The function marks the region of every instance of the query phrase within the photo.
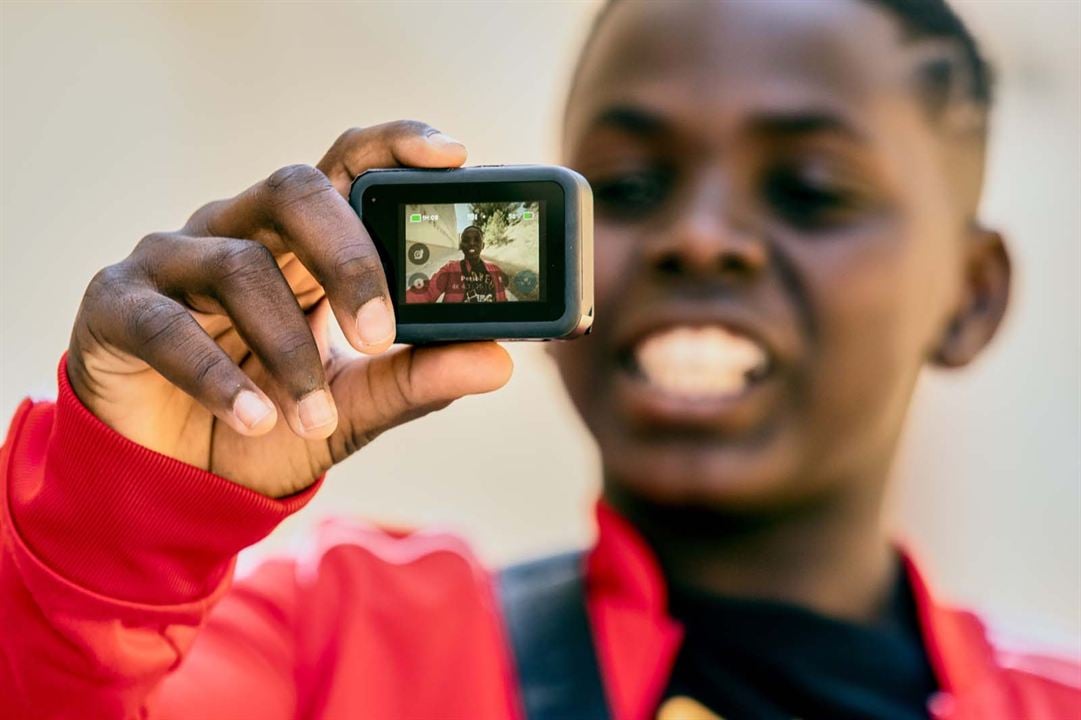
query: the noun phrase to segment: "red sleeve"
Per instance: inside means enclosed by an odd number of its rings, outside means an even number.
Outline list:
[[[423,290],[416,290],[411,287],[407,288],[406,293],[407,304],[420,303],[432,303],[436,302],[445,290],[448,271],[449,263],[438,270],[431,278]]]
[[[429,285],[429,292],[431,296],[431,302],[436,302],[440,296],[448,291],[448,283],[452,276],[458,272],[455,261],[448,261],[433,277]]]
[[[236,553],[267,535],[280,521],[306,504],[319,485],[287,499],[272,500],[219,477],[138,446],[105,426],[83,407],[70,388],[62,360],[57,403],[22,403],[0,453],[0,652],[0,716],[7,718],[106,718],[192,716],[183,705],[150,712],[154,691],[183,659],[210,610],[227,591]],[[261,705],[260,699],[242,695],[258,682],[279,683],[290,675],[288,633],[279,621],[290,601],[287,582],[262,596],[263,613],[247,624],[247,631],[217,637],[217,642],[232,646],[234,668],[244,668],[245,654],[257,656],[243,671],[248,680],[226,696],[214,697],[230,683],[198,688],[191,683],[169,683],[177,688],[203,692],[202,702],[216,713],[199,717],[238,717]],[[277,714],[290,711],[279,697],[274,705]],[[260,577],[271,579],[275,571],[271,565]],[[262,699],[276,697],[277,691],[268,690]]]

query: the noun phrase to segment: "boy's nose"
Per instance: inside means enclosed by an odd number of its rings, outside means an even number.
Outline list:
[[[648,260],[656,274],[674,279],[678,277],[745,282],[752,280],[761,273],[768,261],[768,248],[750,222],[741,219],[732,197],[718,177],[698,183],[666,233],[648,249]]]

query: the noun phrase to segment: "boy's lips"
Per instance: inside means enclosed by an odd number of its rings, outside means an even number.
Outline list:
[[[719,325],[678,325],[650,334],[635,345],[629,357],[642,379],[659,390],[668,394],[689,399],[717,399],[740,394],[754,381],[765,376],[769,369],[769,357],[764,347],[746,336]]]
[[[648,323],[630,334],[619,346],[619,366],[615,386],[616,403],[632,422],[649,426],[708,429],[734,433],[751,429],[764,417],[779,395],[777,354],[759,335],[730,319],[693,317]]]

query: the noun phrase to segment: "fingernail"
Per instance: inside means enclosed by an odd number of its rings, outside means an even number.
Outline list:
[[[329,395],[325,390],[317,390],[301,399],[298,405],[298,412],[300,421],[305,430],[310,431],[318,430],[334,423],[336,419],[336,413]]]
[[[244,390],[239,393],[234,402],[233,411],[237,418],[250,430],[260,426],[275,409],[254,392]]]
[[[462,143],[452,137],[441,132],[437,132],[427,137],[430,143],[440,148],[444,148],[453,145],[462,146]]]
[[[363,345],[367,347],[374,347],[384,344],[393,338],[395,331],[394,316],[387,302],[381,297],[367,301],[358,311],[356,319],[358,334]]]

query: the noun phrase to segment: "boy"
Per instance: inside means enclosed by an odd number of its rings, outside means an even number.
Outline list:
[[[435,302],[454,303],[501,302],[506,301],[504,274],[498,265],[482,258],[481,253],[484,247],[483,234],[479,227],[469,226],[461,231],[459,248],[462,253],[462,259],[449,261],[433,275],[429,282],[420,287],[407,290],[407,303],[428,303]]]
[[[911,389],[923,363],[964,366],[990,341],[1006,308],[1010,269],[1002,238],[976,221],[989,97],[987,74],[969,34],[940,1],[823,0],[819,2],[641,3],[624,0],[607,5],[582,56],[565,118],[565,161],[589,177],[596,195],[596,334],[554,349],[568,390],[602,450],[604,473],[598,540],[590,552],[492,575],[454,538],[422,533],[401,537],[353,526],[328,525],[310,558],[269,563],[244,582],[229,582],[233,557],[310,499],[325,471],[382,431],[467,394],[494,390],[510,375],[508,356],[492,343],[388,351],[395,331],[376,252],[343,198],[354,173],[382,165],[453,166],[464,162],[463,146],[416,122],[346,132],[316,167],[287,167],[237,197],[200,208],[181,231],[150,236],[126,260],[99,273],[87,290],[61,370],[58,402],[21,406],[4,449],[2,704],[15,717],[646,718],[1069,718],[1081,712],[1077,665],[993,647],[975,616],[940,606],[879,525],[882,494]],[[322,320],[329,309],[364,359],[347,361],[327,354]]]

